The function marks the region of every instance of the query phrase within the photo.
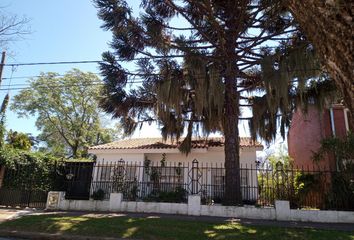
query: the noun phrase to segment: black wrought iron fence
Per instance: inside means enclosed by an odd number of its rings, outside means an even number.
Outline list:
[[[225,169],[222,164],[207,164],[201,163],[196,160],[190,163],[176,162],[158,162],[146,161],[142,164],[127,162],[122,159],[119,161],[88,165],[72,165],[66,174],[69,198],[74,199],[79,195],[75,191],[85,192],[86,200],[90,197],[97,199],[109,199],[110,193],[121,192],[124,200],[135,201],[180,202],[186,202],[189,194],[197,194],[201,196],[202,204],[222,204],[225,196]],[[292,208],[306,208],[354,210],[354,172],[350,170],[340,171],[319,169],[285,168],[280,164],[275,167],[240,166],[240,186],[243,203],[261,206],[274,206],[275,200],[289,200]],[[72,188],[75,184],[82,187]]]
[[[295,209],[299,208],[304,209],[317,209],[350,210],[354,210],[354,172],[352,167],[340,171],[328,169],[296,167],[284,168],[282,164],[278,163],[274,168],[260,168],[257,170],[258,186],[258,204],[263,205],[273,206],[275,200],[289,200],[291,208]]]
[[[64,186],[64,178],[59,174],[63,170],[61,164],[53,163],[52,164],[48,164],[39,168],[34,164],[15,164],[11,166],[3,166],[3,178],[0,182],[0,206],[22,207],[41,208],[45,208],[47,197],[47,192],[55,190],[62,190],[66,189]]]
[[[163,163],[145,162],[143,166],[135,163],[125,163],[122,159],[121,161],[108,163],[99,164],[95,165],[92,172],[91,195],[96,195],[100,191],[103,199],[109,198],[109,193],[119,192],[123,193],[123,199],[133,201],[137,200],[148,201],[175,202],[186,202],[189,191],[188,176],[189,164],[185,165],[181,163]]]

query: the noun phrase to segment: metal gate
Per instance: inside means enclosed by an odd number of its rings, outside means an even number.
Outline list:
[[[0,184],[0,207],[18,207],[23,208],[27,207],[34,208],[45,208],[47,199],[48,192],[54,190],[60,190],[59,187],[63,182],[62,177],[58,172],[57,164],[50,164],[45,168],[37,168],[34,164],[22,165],[17,164],[17,165],[11,167],[6,167],[3,173],[3,178]]]
[[[46,204],[47,196],[48,192],[47,191],[39,190],[30,190],[11,188],[6,187],[2,187],[0,190],[0,206],[7,207],[18,207],[23,208],[27,207],[34,208],[45,208]]]
[[[88,200],[90,197],[90,189],[91,185],[93,168],[94,164],[93,162],[74,162],[70,163],[66,163],[65,168],[66,187],[65,188],[66,192],[65,197],[67,199],[84,200]]]

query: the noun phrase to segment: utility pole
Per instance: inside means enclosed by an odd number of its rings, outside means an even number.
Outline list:
[[[4,117],[6,110],[9,99],[9,94],[6,94],[2,103],[0,111],[0,125],[2,125],[0,131],[1,131],[0,142],[0,147],[2,147],[2,143],[4,131],[3,127],[4,123]],[[0,65],[0,87],[1,87],[3,71],[5,65],[5,61],[6,53],[7,52],[3,51]]]
[[[0,137],[0,146],[2,149],[4,134],[4,117],[6,109],[6,107],[3,108],[5,109],[1,109],[0,115],[1,114],[2,115],[0,121],[1,126],[0,127],[1,128],[0,131],[1,132]],[[0,66],[0,85],[1,87],[2,80],[2,76],[5,63],[6,52],[4,51],[3,50],[2,54]],[[5,173],[5,167],[4,165],[0,165],[0,189],[2,186]],[[5,104],[6,101],[8,101],[8,95],[6,95],[3,101],[2,106]]]
[[[3,50],[2,55],[0,66],[0,85],[1,87],[2,80],[2,76],[3,70],[5,63],[6,52],[4,51]]]

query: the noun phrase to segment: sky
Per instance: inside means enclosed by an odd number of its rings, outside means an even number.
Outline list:
[[[5,63],[53,62],[64,61],[101,60],[101,53],[110,49],[108,45],[111,39],[111,33],[107,32],[100,28],[101,22],[97,16],[97,11],[91,0],[62,0],[58,1],[38,0],[1,0],[0,6],[9,14],[15,14],[19,16],[25,16],[30,19],[29,25],[32,32],[23,39],[12,43],[9,47],[9,53]],[[5,67],[0,95],[1,100],[8,91],[6,85],[13,84],[25,84],[28,79],[17,77],[30,76],[36,76],[43,72],[56,72],[60,74],[64,74],[73,68],[78,68],[83,71],[87,71],[99,73],[98,64],[69,64],[67,65],[50,65],[28,66],[19,66],[15,68]],[[8,110],[7,115],[7,129],[30,133],[35,136],[39,133],[35,125],[35,118],[18,118],[16,114]],[[146,125],[142,130],[135,133],[133,137],[156,137],[161,136],[156,125]],[[127,2],[133,7],[135,13],[139,11],[139,1],[136,0]],[[241,136],[247,136],[247,123],[240,126],[240,132]],[[11,90],[10,97],[16,95],[19,91]],[[176,21],[174,24],[180,24]]]
[[[30,19],[29,25],[31,29],[32,33],[25,36],[25,39],[15,42],[9,46],[6,63],[50,62],[65,61],[100,60],[102,52],[109,50],[108,44],[111,39],[111,33],[105,31],[100,28],[102,22],[98,19],[96,9],[90,0],[63,0],[59,1],[37,0],[26,1],[24,0],[1,0],[0,6],[9,14],[15,14],[20,17],[25,16]],[[62,74],[74,68],[78,68],[83,71],[87,71],[99,73],[97,64],[69,64],[67,65],[50,65],[28,66],[21,66],[14,68],[6,67],[3,76],[4,80],[0,92],[0,98],[1,100],[8,91],[6,85],[13,84],[20,84],[24,83],[29,79],[17,77],[30,76],[36,76],[43,72],[55,72]],[[17,118],[16,114],[9,110],[7,114],[7,129],[11,129],[28,133],[35,135],[39,133],[35,126],[35,118]],[[152,135],[158,137],[159,133],[156,128],[147,126],[141,134],[137,133],[136,136]],[[18,93],[18,91],[10,90],[10,96],[12,97]],[[138,8],[137,3],[133,7]]]

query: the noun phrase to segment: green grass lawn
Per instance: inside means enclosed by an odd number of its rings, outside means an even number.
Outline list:
[[[181,220],[166,218],[140,218],[121,216],[108,217],[110,216],[92,217],[88,215],[74,216],[46,215],[38,215],[36,216],[27,216],[0,224],[0,229],[5,230],[15,230],[50,233],[58,233],[72,235],[76,235],[106,237],[115,237],[141,239],[167,240],[178,239],[185,240],[214,239],[218,240],[225,239],[236,239],[240,240],[255,239],[272,240],[285,239],[289,240],[294,239],[298,240],[305,239],[307,240],[316,239],[354,240],[354,233],[311,229],[288,228],[251,226],[246,226],[239,223],[223,222],[215,223],[209,222],[186,220]]]

